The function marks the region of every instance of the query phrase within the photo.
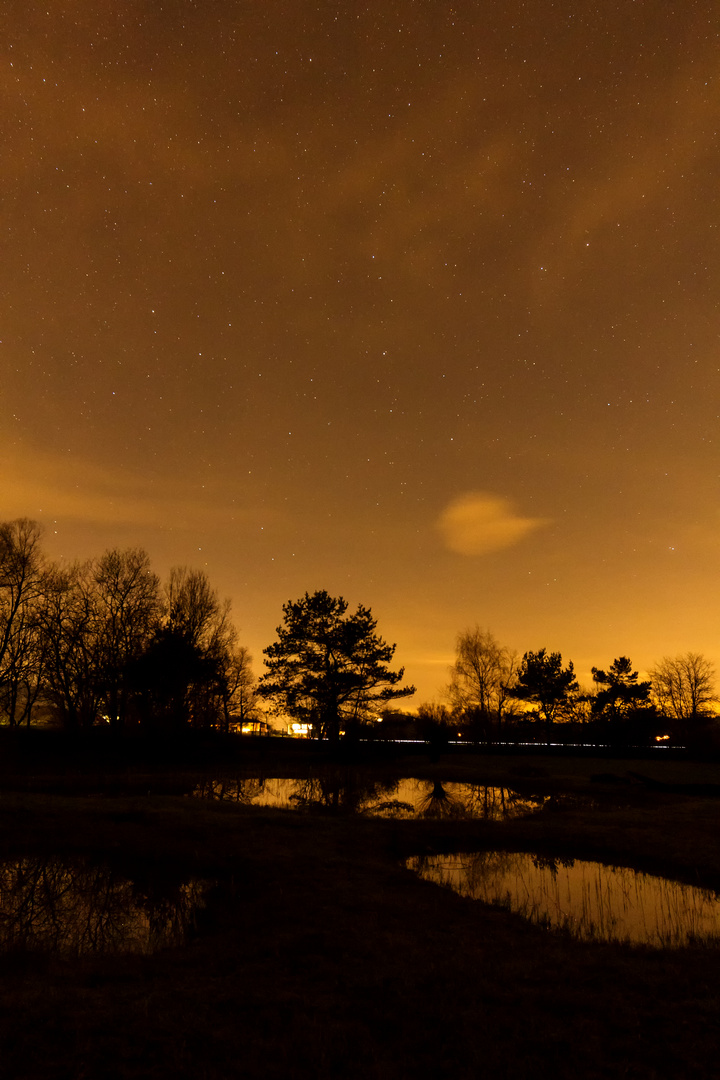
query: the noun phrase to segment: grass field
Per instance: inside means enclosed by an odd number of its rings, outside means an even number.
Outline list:
[[[132,876],[155,869],[215,882],[186,944],[147,955],[86,955],[76,959],[20,949],[0,956],[0,1076],[10,1078],[242,1078],[555,1077],[718,1077],[719,1065],[720,953],[711,947],[665,951],[576,943],[417,879],[402,863],[410,854],[497,848],[589,859],[661,873],[678,880],[720,889],[720,800],[711,795],[720,767],[681,761],[454,755],[432,762],[423,754],[354,766],[371,774],[469,780],[555,797],[534,817],[500,823],[460,820],[399,821],[272,810],[187,797],[194,783],[206,776],[309,774],[320,765],[310,748],[265,745],[198,769],[183,763],[5,757],[0,767],[0,860],[36,855],[80,856]],[[348,770],[350,765],[322,762],[323,767]]]

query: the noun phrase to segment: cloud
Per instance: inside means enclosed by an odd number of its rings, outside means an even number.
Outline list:
[[[29,446],[4,446],[0,441],[0,520],[23,516],[39,520],[60,519],[98,526],[195,529],[200,526],[218,528],[224,525],[252,520],[257,513],[252,507],[229,507],[220,492],[208,491],[198,492],[190,481],[176,480],[173,485],[119,468],[111,469],[76,455],[53,455]],[[270,520],[270,513],[265,511],[263,521]]]
[[[467,555],[483,555],[512,546],[531,532],[547,524],[547,520],[538,518],[524,518],[517,515],[510,500],[492,494],[480,492],[468,492],[453,499],[440,515],[437,525],[448,549],[457,553]]]

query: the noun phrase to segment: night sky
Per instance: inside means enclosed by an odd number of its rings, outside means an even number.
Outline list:
[[[32,516],[44,524],[49,555],[70,560],[99,554],[109,546],[143,545],[161,575],[178,563],[204,568],[232,610],[258,675],[286,601],[318,588],[370,606],[421,701],[439,697],[458,631],[477,622],[519,652],[547,647],[574,661],[582,681],[624,653],[643,671],[664,655],[693,649],[720,663],[717,560],[720,555],[720,19],[714,2],[543,0],[448,3],[438,0],[355,3],[206,0],[50,0],[42,6],[5,0],[0,21],[2,100],[0,311],[0,517]]]

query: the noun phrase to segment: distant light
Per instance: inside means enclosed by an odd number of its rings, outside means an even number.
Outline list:
[[[666,734],[664,735],[659,735],[655,736],[655,742],[667,741],[670,739],[670,735]]]

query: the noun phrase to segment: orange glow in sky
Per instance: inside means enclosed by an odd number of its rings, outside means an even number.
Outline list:
[[[0,180],[3,233],[0,300],[0,517],[29,516],[44,523],[48,554],[74,560],[117,546],[142,545],[161,574],[177,563],[203,567],[232,608],[258,674],[285,602],[320,588],[370,606],[421,701],[439,696],[458,631],[477,622],[514,649],[558,649],[588,684],[591,669],[626,654],[642,672],[664,655],[694,650],[720,664],[718,620],[720,344],[719,154],[720,65],[715,4],[539,2],[306,4],[79,0],[71,5],[9,5],[4,22],[0,75],[6,124]]]

